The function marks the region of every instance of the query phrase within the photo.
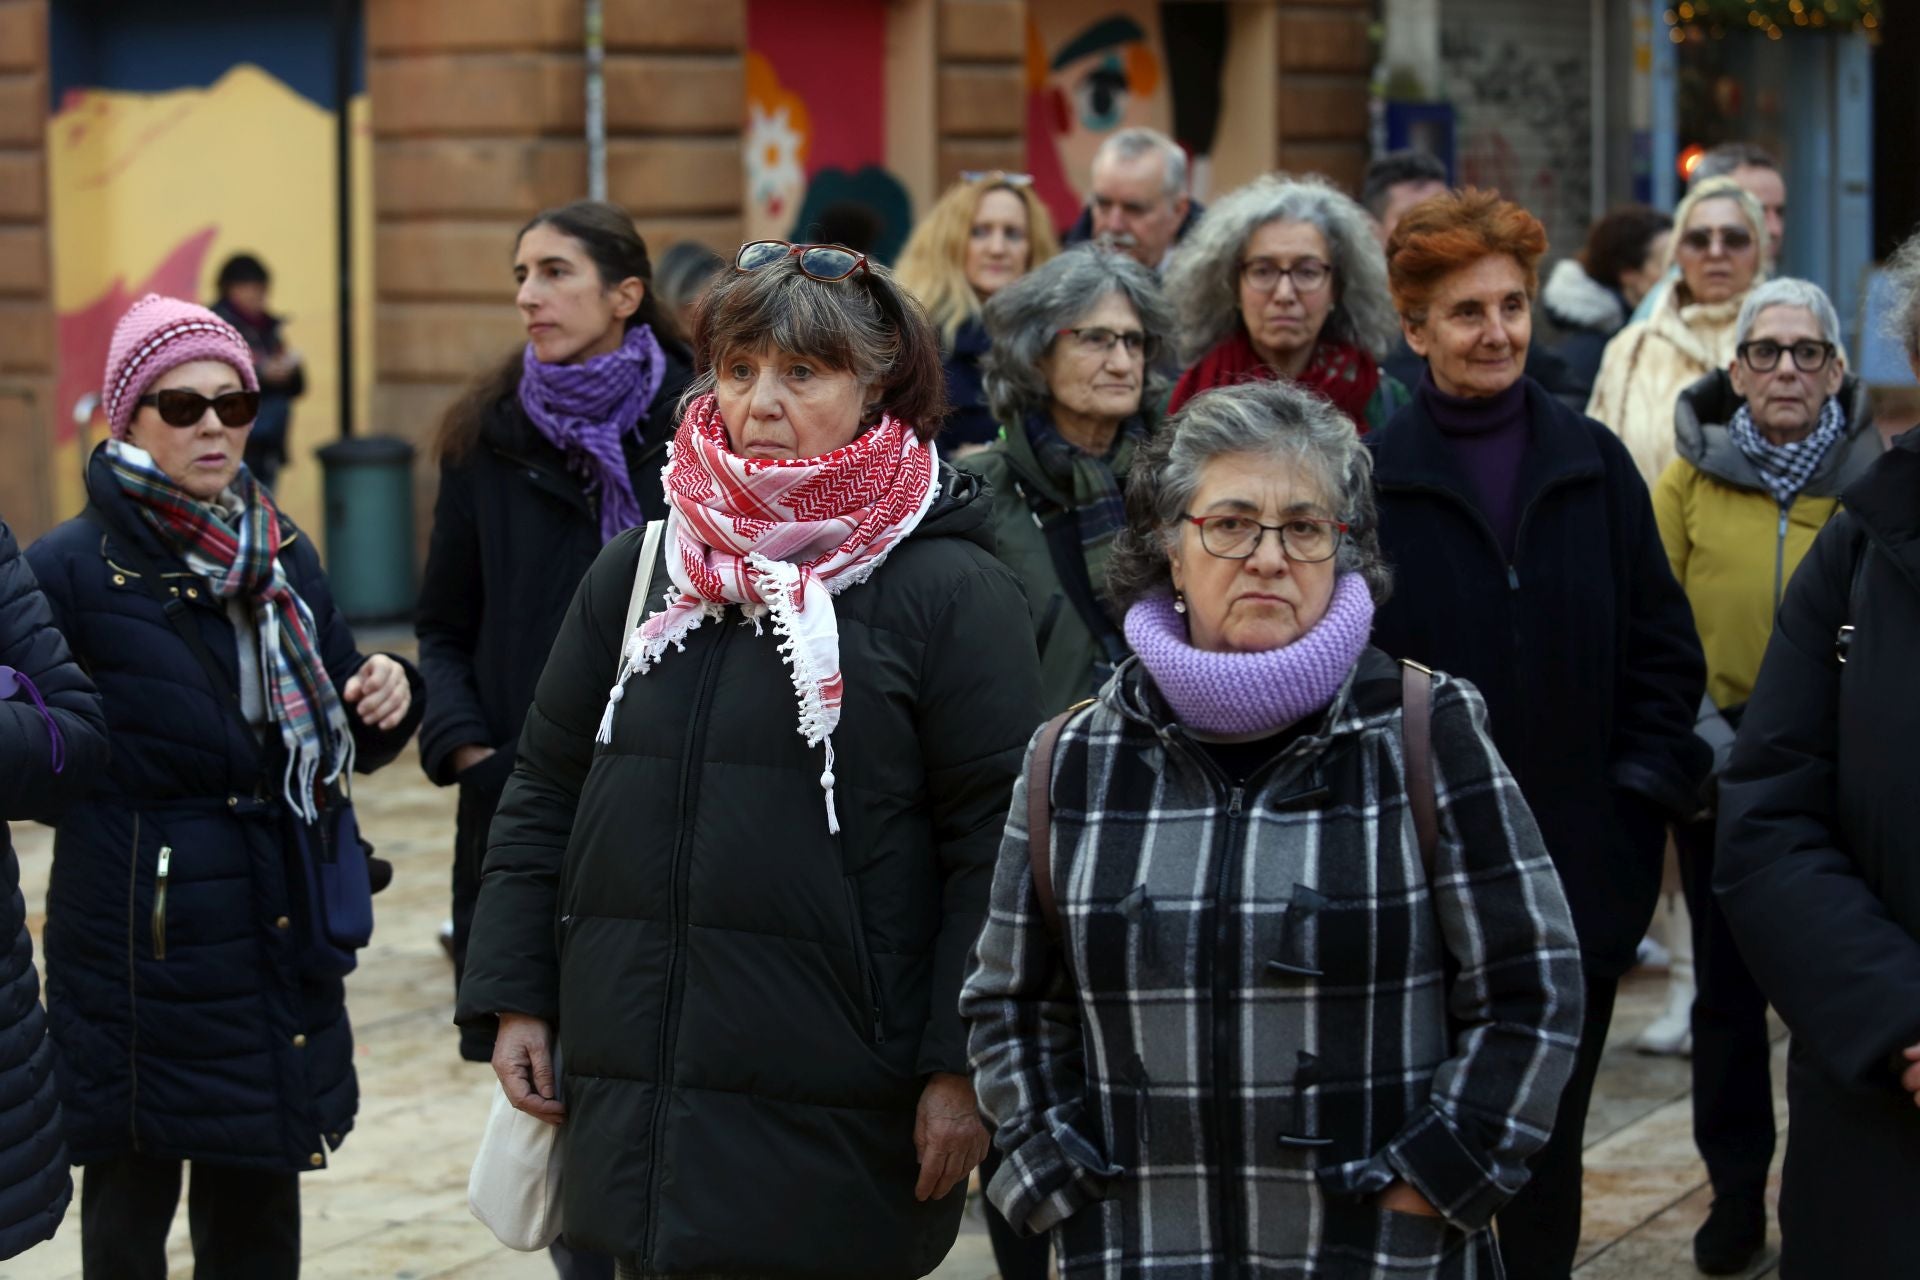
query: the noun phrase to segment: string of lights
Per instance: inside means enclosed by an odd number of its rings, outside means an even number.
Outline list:
[[[1791,29],[1861,31],[1877,43],[1882,23],[1883,0],[1686,0],[1663,13],[1671,42],[1722,38],[1735,30],[1750,29],[1778,41]]]

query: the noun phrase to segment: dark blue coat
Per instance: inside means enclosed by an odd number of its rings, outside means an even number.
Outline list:
[[[0,1259],[10,1258],[53,1236],[70,1201],[71,1185],[55,1071],[55,1048],[47,1034],[18,869],[5,820],[50,817],[54,807],[99,775],[107,764],[107,739],[98,697],[86,675],[76,666],[10,530],[0,521],[0,662],[31,678],[47,704],[64,748],[64,770],[54,773],[48,724],[25,693],[0,703],[0,944],[8,948],[0,958]]]
[[[110,536],[81,518],[67,521],[34,544],[27,554],[77,657],[99,686],[113,747],[112,765],[90,796],[62,819],[57,830],[45,939],[51,1021],[61,1052],[69,1140],[75,1162],[99,1161],[135,1148],[145,1154],[280,1170],[319,1168],[352,1125],[358,1094],[342,980],[302,975],[296,964],[304,909],[282,788],[284,754],[273,731],[263,745],[218,690],[137,576],[120,544],[130,537],[190,603],[187,614],[232,688],[237,678],[236,634],[211,587],[166,550],[120,491],[97,451],[86,475],[89,495],[119,532]],[[284,518],[280,564],[315,618],[322,661],[338,690],[365,660],[336,608],[314,544]],[[361,772],[371,772],[397,755],[416,725],[425,699],[410,667],[415,699],[406,721],[391,733],[372,730],[351,714]],[[171,849],[167,893],[155,892],[161,847]]]
[[[941,429],[939,443],[945,450],[957,446],[989,444],[999,437],[1000,427],[987,403],[982,364],[991,347],[991,340],[983,322],[977,317],[961,325],[956,332],[952,345],[943,360],[950,412]]]

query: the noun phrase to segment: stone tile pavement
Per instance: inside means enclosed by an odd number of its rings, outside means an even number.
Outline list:
[[[446,908],[454,796],[427,785],[412,752],[356,789],[364,830],[396,867],[395,884],[379,898],[377,935],[348,984],[363,1098],[356,1130],[325,1172],[304,1177],[304,1280],[540,1280],[553,1274],[543,1258],[507,1252],[466,1212],[466,1174],[495,1083],[486,1066],[460,1062],[455,1051],[450,967],[436,938]],[[1690,1237],[1705,1215],[1711,1194],[1691,1140],[1686,1064],[1635,1056],[1625,1043],[1658,1012],[1662,994],[1657,979],[1636,976],[1623,990],[1588,1129],[1586,1228],[1578,1274],[1582,1280],[1661,1280],[1698,1275],[1690,1263]],[[0,1266],[0,1280],[79,1280],[78,1201],[56,1239]],[[975,1202],[952,1254],[935,1274],[938,1280],[990,1280],[996,1273]],[[26,897],[38,931],[51,855],[50,831],[21,823],[14,830]],[[172,1277],[187,1280],[192,1271],[183,1207],[171,1239]],[[1783,1043],[1775,1043],[1776,1099],[1783,1080]],[[1771,1253],[1750,1275],[1773,1274]]]

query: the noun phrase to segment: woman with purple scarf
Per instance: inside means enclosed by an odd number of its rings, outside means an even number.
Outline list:
[[[1134,652],[1092,702],[1043,730],[1012,803],[985,928],[962,997],[977,1092],[1004,1161],[987,1194],[1021,1232],[1053,1231],[1063,1276],[1087,1267],[1249,1277],[1368,1274],[1457,1278],[1498,1274],[1491,1216],[1527,1179],[1527,1157],[1544,1142],[1573,1059],[1583,991],[1572,919],[1532,817],[1488,735],[1484,702],[1468,682],[1395,663],[1368,644],[1375,602],[1386,595],[1366,449],[1338,409],[1291,384],[1269,380],[1196,396],[1144,450],[1127,486],[1128,524],[1109,562],[1110,586]]]
[[[453,924],[450,946],[459,980],[489,824],[514,761],[521,726],[559,623],[578,583],[609,539],[666,511],[661,476],[692,358],[654,294],[649,253],[628,215],[608,203],[584,201],[540,213],[519,232],[512,260],[517,305],[529,341],[452,407],[439,433],[440,485],[416,625],[421,666],[436,693],[420,737],[423,768],[437,785],[460,784],[453,876]],[[492,1052],[492,1028],[467,1028],[459,1046],[467,1061],[487,1062]]]

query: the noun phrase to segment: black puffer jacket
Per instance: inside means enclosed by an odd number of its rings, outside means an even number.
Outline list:
[[[1819,534],[1788,587],[1722,786],[1715,890],[1754,977],[1793,1032],[1786,1084],[1790,1113],[1781,1204],[1783,1277],[1909,1278],[1920,1232],[1912,1211],[1920,1173],[1920,1111],[1899,1085],[1900,1051],[1920,1041],[1920,826],[1915,823],[1913,744],[1920,739],[1920,680],[1913,661],[1920,634],[1920,429],[1906,433],[1843,497],[1845,509]]]
[[[10,700],[0,700],[0,945],[7,949],[0,957],[0,1259],[12,1257],[53,1236],[70,1201],[71,1185],[55,1071],[55,1046],[48,1036],[16,859],[6,824],[11,819],[52,817],[55,806],[82,791],[107,765],[106,727],[94,687],[72,659],[44,598],[8,527],[0,521],[0,664],[27,676],[39,690],[59,734],[64,757],[62,771],[53,771],[52,740],[46,721],[24,690]]]
[[[979,483],[943,466],[941,498],[871,580],[835,598],[846,693],[835,741],[839,837],[828,834],[820,779],[823,755],[799,737],[794,689],[774,636],[730,618],[701,625],[651,673],[628,680],[610,746],[595,746],[638,556],[639,530],[614,540],[584,581],[545,670],[494,830],[458,1011],[463,1021],[512,1010],[558,1023],[569,1115],[563,1214],[570,1244],[620,1256],[649,1274],[714,1273],[902,1280],[932,1271],[954,1241],[965,1192],[917,1204],[914,1113],[928,1073],[967,1071],[966,1034],[956,1005],[963,967],[983,920],[1007,804],[1028,736],[1041,718],[1037,661],[1020,584],[993,558]],[[655,602],[671,588],[664,567],[654,577]]]

